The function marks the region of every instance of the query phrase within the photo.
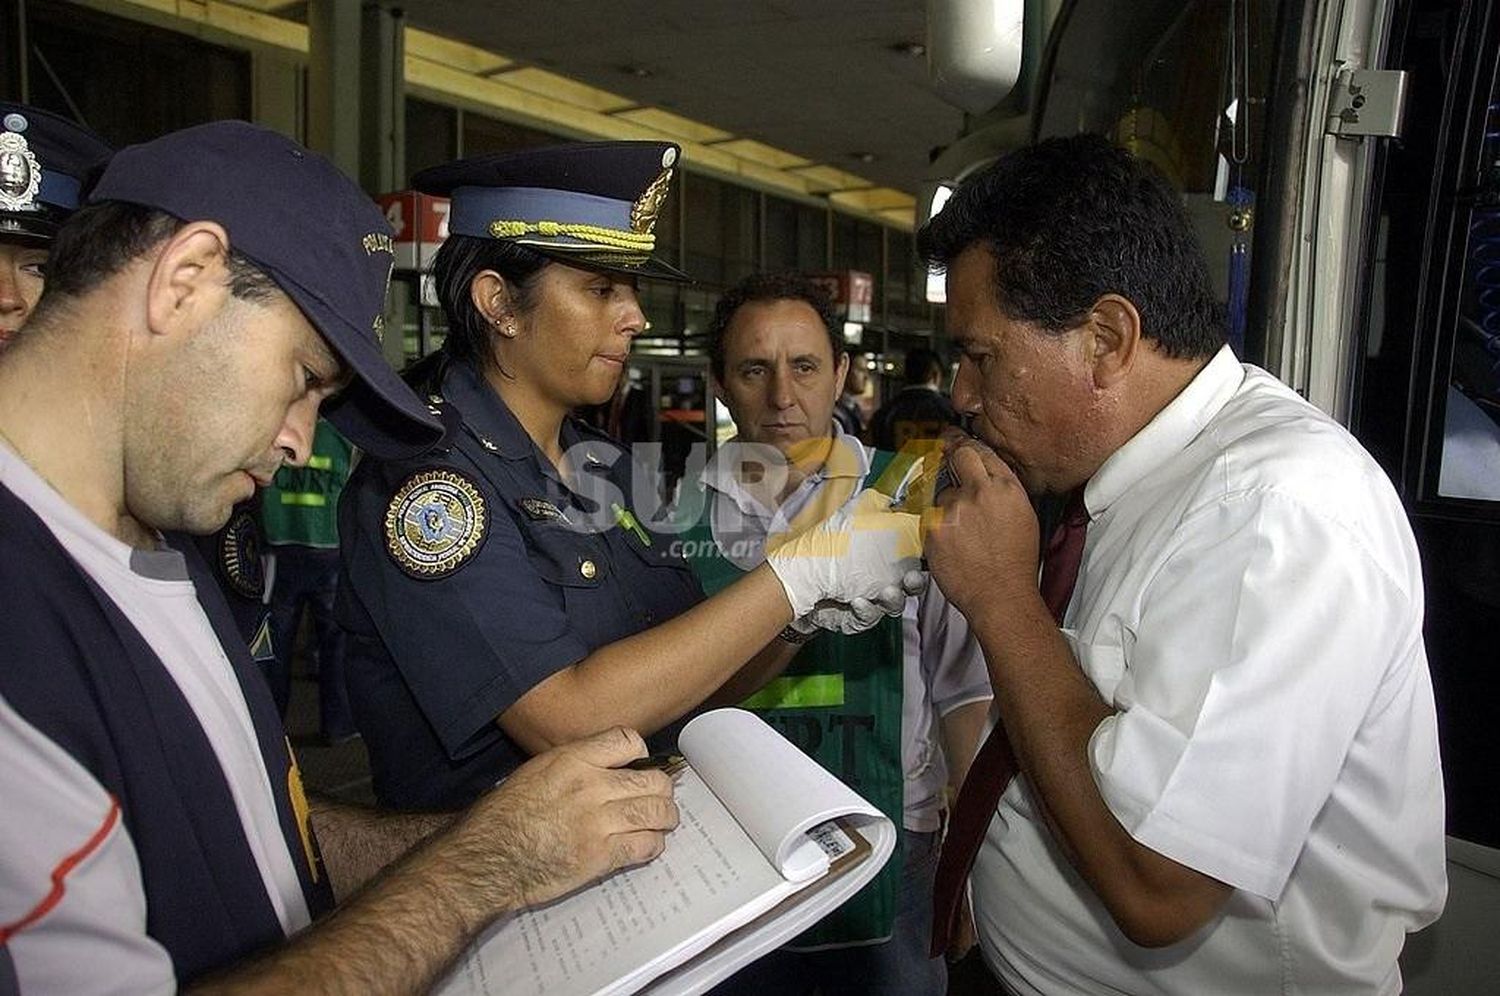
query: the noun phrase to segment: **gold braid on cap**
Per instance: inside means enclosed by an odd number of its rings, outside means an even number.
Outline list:
[[[551,237],[568,236],[596,245],[608,248],[648,254],[654,250],[655,235],[592,225],[567,223],[546,220],[533,222],[497,219],[489,222],[488,230],[494,238],[519,238],[533,234]]]

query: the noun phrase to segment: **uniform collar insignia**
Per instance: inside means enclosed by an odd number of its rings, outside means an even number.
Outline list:
[[[530,456],[534,448],[530,438],[520,423],[484,380],[482,375],[468,362],[454,362],[449,366],[443,380],[443,394],[449,402],[444,409],[461,413],[461,420],[468,434],[477,442],[488,438],[496,448],[483,447],[487,453],[496,453],[504,459],[522,459]]]
[[[252,659],[259,663],[265,663],[275,659],[275,650],[271,635],[269,614],[266,614],[261,620],[250,643],[249,648]]]

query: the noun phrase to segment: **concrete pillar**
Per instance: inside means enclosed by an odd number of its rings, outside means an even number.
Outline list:
[[[377,192],[401,189],[406,186],[404,108],[404,15],[401,10],[382,3],[367,3],[362,12],[361,79],[360,103],[361,119],[361,170],[359,178],[366,189]]]
[[[404,18],[400,11],[383,0],[310,0],[308,7],[309,53],[307,80],[307,145],[321,152],[373,194],[402,188],[405,184],[404,77]],[[404,328],[410,308],[411,291],[402,281],[395,281],[388,298],[383,352],[394,367],[404,364]]]
[[[377,194],[406,187],[404,108],[404,14],[386,2],[366,1],[361,12],[360,80],[360,165],[356,175],[365,189]],[[388,297],[383,354],[398,369],[405,363],[405,327],[414,314],[412,284],[399,280],[392,283]]]
[[[299,142],[307,142],[307,124],[305,118],[304,74],[299,63],[259,52],[252,52],[251,84],[252,88],[252,120]]]
[[[351,177],[360,177],[361,0],[310,0],[307,11],[309,31],[307,145],[328,157]]]

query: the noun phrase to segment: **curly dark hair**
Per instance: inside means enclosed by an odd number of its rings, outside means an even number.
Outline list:
[[[1033,322],[1052,332],[1074,327],[1102,294],[1117,293],[1131,301],[1141,316],[1143,336],[1169,358],[1210,357],[1225,341],[1223,309],[1215,299],[1202,251],[1180,198],[1157,169],[1098,136],[1086,134],[1046,140],[1006,155],[959,186],[942,211],[917,233],[917,254],[931,266],[942,269],[976,243],[988,246],[995,258],[995,290],[999,309],[1010,319]]]
[[[726,350],[725,333],[734,316],[740,308],[750,303],[783,300],[801,301],[812,307],[821,320],[828,334],[832,354],[835,360],[844,352],[844,343],[839,332],[840,324],[834,310],[831,296],[822,286],[800,273],[787,272],[751,275],[725,291],[717,303],[708,332],[708,349],[712,371],[716,379],[723,380]]]

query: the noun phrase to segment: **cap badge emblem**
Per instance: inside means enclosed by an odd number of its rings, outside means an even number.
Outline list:
[[[13,211],[37,209],[35,198],[40,188],[41,176],[41,167],[25,138],[17,131],[8,130],[0,133],[0,208]],[[20,115],[10,115],[6,120],[7,126],[17,123],[11,119]]]
[[[452,574],[470,560],[482,545],[487,533],[489,515],[485,499],[473,481],[462,473],[447,469],[420,471],[407,478],[398,489],[388,505],[385,520],[387,553],[405,573],[420,580],[434,580]]]
[[[630,213],[631,232],[642,234],[652,234],[660,209],[668,194],[673,170],[669,168],[664,168],[634,203]]]

